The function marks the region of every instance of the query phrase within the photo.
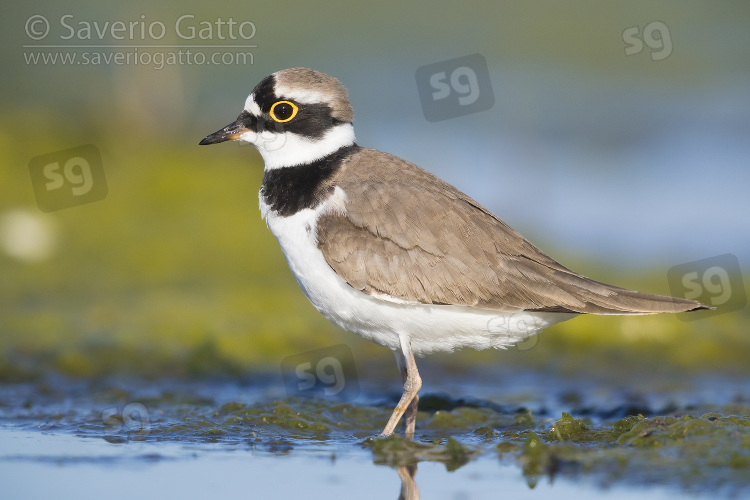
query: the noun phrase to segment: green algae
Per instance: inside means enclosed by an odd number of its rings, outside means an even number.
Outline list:
[[[689,446],[702,449],[707,452],[713,446],[735,440],[739,444],[747,434],[746,427],[750,426],[750,417],[731,415],[726,417],[712,411],[699,417],[688,415],[680,417],[657,417],[643,421],[637,424],[629,431],[622,434],[618,439],[618,444],[625,444],[636,447],[673,447],[678,445]]]
[[[640,415],[628,416],[620,420],[615,421],[612,426],[611,433],[611,437],[616,440],[623,434],[630,431],[634,426],[641,422],[645,420],[644,416],[639,414]]]
[[[602,444],[613,442],[620,438],[621,435],[629,431],[640,422],[644,421],[643,415],[628,416],[622,419],[613,422],[610,428],[602,429],[593,427],[590,420],[578,419],[572,417],[569,413],[563,412],[561,418],[556,421],[551,429],[544,435],[545,439],[552,441],[568,441],[578,443],[583,443],[590,442]]]
[[[741,399],[725,405],[706,407],[701,411],[681,407],[665,414],[630,415],[611,420],[601,416],[612,411],[587,407],[583,417],[574,411],[561,413],[557,418],[522,408],[511,411],[487,401],[462,401],[442,396],[432,398],[439,410],[420,410],[415,441],[395,434],[387,438],[378,437],[392,410],[391,403],[370,404],[320,399],[286,398],[245,403],[230,399],[216,402],[209,383],[204,391],[195,391],[167,382],[162,389],[143,397],[123,383],[98,388],[82,384],[73,394],[64,386],[43,383],[18,386],[14,392],[0,392],[0,417],[33,429],[72,433],[87,437],[100,437],[111,443],[175,441],[245,447],[263,452],[283,455],[322,449],[334,454],[345,449],[368,450],[374,463],[396,467],[411,466],[425,461],[441,463],[451,472],[474,460],[495,460],[515,466],[530,486],[559,477],[587,477],[604,486],[624,482],[631,484],[671,484],[690,491],[729,485],[736,489],[750,488],[750,409]],[[128,421],[122,408],[136,401],[149,413],[140,420]]]
[[[551,430],[544,437],[549,440],[570,441],[578,442],[585,441],[589,441],[595,438],[596,434],[580,419],[575,419],[568,413],[564,412],[559,420],[557,420]]]
[[[451,411],[437,411],[431,415],[425,415],[423,428],[433,430],[453,430],[457,428],[470,428],[489,427],[502,425],[505,419],[499,417],[496,411],[488,408],[457,408]]]
[[[527,410],[522,412],[515,415],[514,418],[513,425],[519,427],[533,428],[535,424],[533,413],[529,410]]]
[[[330,404],[324,400],[311,400],[288,399],[269,403],[257,403],[249,406],[234,402],[225,403],[214,414],[223,424],[232,427],[249,427],[263,433],[270,431],[277,433],[287,430],[293,431],[298,438],[326,439],[333,433],[347,432],[360,434],[363,430],[369,432],[373,431],[373,426],[379,424],[385,425],[389,412],[384,409],[360,407],[345,403]]]
[[[517,459],[531,486],[542,476],[552,477],[562,474],[591,474],[606,483],[623,478],[635,478],[646,483],[664,480],[690,488],[702,488],[706,485],[718,483],[750,486],[750,476],[746,476],[750,463],[749,434],[750,418],[746,415],[723,415],[717,411],[699,416],[688,415],[651,417],[630,416],[614,422],[595,425],[564,413],[547,433],[541,436],[531,431],[527,432]],[[514,448],[504,444],[496,447],[501,458]]]

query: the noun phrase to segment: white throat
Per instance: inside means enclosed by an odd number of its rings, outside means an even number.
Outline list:
[[[260,133],[252,132],[245,132],[238,139],[251,143],[257,148],[263,158],[266,170],[305,164],[312,162],[333,153],[342,147],[349,146],[355,143],[355,134],[351,123],[344,123],[331,128],[320,138],[312,140],[291,132],[264,131]]]

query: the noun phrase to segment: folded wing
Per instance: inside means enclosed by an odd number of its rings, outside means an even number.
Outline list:
[[[317,229],[318,245],[329,265],[351,286],[367,294],[410,303],[460,305],[507,311],[517,310],[601,314],[644,314],[686,311],[707,308],[696,301],[642,293],[600,283],[573,272],[552,259],[479,204],[457,189],[418,167],[397,157],[373,150],[362,148],[345,162],[335,181],[347,195],[346,214],[332,212],[320,216]]]

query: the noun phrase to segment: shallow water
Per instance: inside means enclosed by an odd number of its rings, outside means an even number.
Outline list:
[[[472,376],[439,385],[445,394],[424,393],[414,443],[395,437],[384,440],[374,438],[387,420],[398,388],[367,387],[353,400],[285,398],[283,386],[264,376],[240,381],[210,381],[110,379],[90,383],[49,376],[45,381],[0,385],[0,474],[5,498],[124,498],[234,495],[285,498],[387,498],[410,497],[463,499],[505,496],[524,498],[545,494],[563,498],[630,498],[634,493],[645,498],[665,498],[684,493],[699,497],[738,496],[750,493],[750,392],[741,380],[702,377],[645,384],[641,381],[616,385],[603,380],[568,379],[536,373],[515,373],[513,386],[471,383]],[[572,414],[571,419],[560,418],[563,411]]]
[[[101,439],[45,432],[20,431],[4,427],[0,429],[0,455],[4,498],[94,498],[125,499],[162,497],[183,498],[240,496],[254,498],[347,498],[355,495],[365,498],[398,498],[401,487],[397,469],[373,464],[369,453],[355,448],[338,451],[334,459],[329,452],[312,451],[285,455],[217,444],[155,443],[132,441],[125,444],[113,445]],[[490,456],[473,461],[457,471],[449,472],[439,463],[419,463],[415,479],[422,497],[459,499],[496,497],[500,493],[515,498],[538,497],[539,493],[553,493],[560,498],[599,498],[603,493],[598,486],[588,481],[543,481],[531,491],[515,465],[500,464]],[[671,494],[667,487],[636,488],[643,498],[667,498]],[[633,489],[616,487],[605,491],[608,498],[629,498]]]

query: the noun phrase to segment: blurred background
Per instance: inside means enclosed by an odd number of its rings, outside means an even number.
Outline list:
[[[685,283],[667,275],[672,267],[731,254],[740,266],[726,270],[731,282],[707,280],[732,296],[734,310],[685,321],[673,315],[635,318],[581,318],[551,328],[521,350],[434,356],[429,363],[459,372],[477,364],[540,367],[565,373],[608,370],[615,366],[745,373],[750,346],[745,286],[750,255],[749,207],[750,159],[750,6],[745,2],[455,2],[448,5],[395,2],[185,2],[112,4],[32,1],[1,6],[0,212],[0,380],[28,379],[53,371],[82,378],[124,373],[146,377],[275,374],[285,358],[313,349],[344,343],[352,348],[360,373],[384,367],[396,379],[392,354],[331,325],[315,311],[298,288],[272,235],[259,216],[257,197],[263,166],[256,149],[232,144],[198,148],[201,139],[236,118],[250,90],[266,75],[287,67],[308,66],[338,77],[351,92],[358,144],[393,153],[426,168],[472,196],[557,260],[594,279],[648,292],[670,294]],[[437,121],[426,120],[415,75],[419,67],[478,53],[486,62],[495,102],[487,110]],[[100,178],[93,178],[98,199],[70,206],[56,199],[39,202],[56,171],[63,190],[86,180],[78,170],[65,171],[66,150],[92,144],[101,156]],[[43,166],[58,160],[61,168],[41,179],[29,164],[47,154]],[[203,64],[217,53],[221,64]]]

